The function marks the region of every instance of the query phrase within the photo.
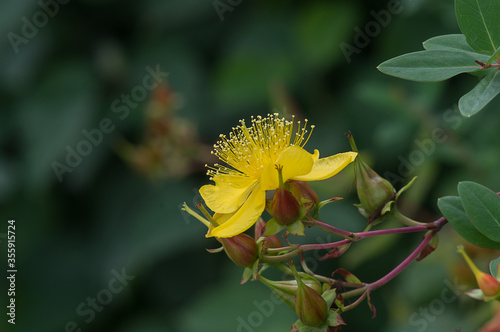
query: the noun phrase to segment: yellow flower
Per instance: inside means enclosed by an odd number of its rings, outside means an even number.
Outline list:
[[[247,127],[244,121],[240,120],[240,125],[233,129],[229,136],[222,135],[212,151],[219,159],[230,167],[216,164],[208,170],[208,174],[216,185],[205,185],[200,189],[200,193],[206,204],[213,211],[224,216],[219,225],[208,232],[207,237],[213,236],[221,238],[234,236],[245,231],[255,223],[261,215],[265,208],[265,191],[279,188],[279,181],[277,165],[282,166],[283,183],[289,180],[308,181],[323,180],[336,174],[354,160],[358,153],[352,152],[347,152],[320,159],[318,149],[312,155],[303,148],[310,136],[306,137],[307,131],[307,120],[302,128],[299,120],[297,129],[294,134],[294,121],[287,121],[276,113],[263,118],[259,116],[251,119],[252,127]]]

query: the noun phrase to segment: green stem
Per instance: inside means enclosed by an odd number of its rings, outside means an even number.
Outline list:
[[[354,302],[346,306],[344,306],[343,311],[344,312],[345,312],[354,308],[358,306],[366,297],[368,293],[368,290],[365,290],[359,298]]]

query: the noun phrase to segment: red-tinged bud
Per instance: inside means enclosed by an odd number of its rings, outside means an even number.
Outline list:
[[[500,293],[500,285],[497,279],[491,275],[481,272],[480,274],[476,275],[477,282],[479,287],[482,291],[485,296],[490,297],[495,297],[499,295]]]
[[[358,155],[355,160],[355,170],[357,194],[360,201],[359,208],[361,213],[368,218],[377,213],[380,213],[382,209],[396,192],[394,188],[390,182],[383,178],[372,169]],[[351,133],[350,132],[346,134],[354,152],[358,151]]]
[[[269,236],[265,237],[264,241],[263,242],[265,247],[268,248],[279,248],[283,247],[283,243],[282,242],[278,236],[274,234],[274,235]]]
[[[489,274],[483,272],[478,269],[470,258],[465,251],[463,246],[461,245],[457,247],[457,251],[461,254],[466,261],[476,278],[476,280],[480,289],[483,293],[485,297],[495,297],[500,295],[500,283],[496,278]]]
[[[237,265],[241,267],[252,267],[254,263],[258,258],[258,247],[254,239],[247,234],[241,233],[241,234],[228,238],[216,238],[223,246],[226,253],[233,262]]]
[[[299,201],[303,208],[305,213],[309,212],[311,209],[319,203],[319,198],[317,194],[310,186],[307,182],[301,181],[289,181],[286,185],[290,191],[294,196]]]
[[[281,224],[286,225],[290,224],[296,221],[299,216],[300,212],[300,206],[298,201],[288,189],[286,189],[283,183],[282,172],[282,167],[277,165],[277,169],[279,174],[279,180],[280,186],[275,192],[272,201],[268,202],[266,207],[267,211],[271,214],[276,221]]]
[[[263,243],[265,247],[270,248],[278,248],[283,247],[283,245],[281,241],[277,235],[272,235],[264,238]],[[266,227],[265,229],[266,224],[264,220],[260,218],[255,225],[255,240],[257,240],[265,234],[265,233]]]
[[[325,300],[318,291],[306,285],[302,280],[295,269],[295,268],[292,264],[291,268],[297,281],[298,286],[297,293],[295,300],[295,311],[302,323],[308,326],[317,327],[324,323],[328,313],[328,306]]]

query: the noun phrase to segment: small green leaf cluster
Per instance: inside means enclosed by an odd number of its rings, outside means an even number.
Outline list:
[[[470,117],[482,109],[500,93],[500,1],[494,0],[455,0],[455,11],[458,23],[462,34],[455,34],[438,36],[425,41],[423,45],[425,50],[406,54],[388,60],[379,65],[378,69],[383,73],[404,79],[422,82],[436,82],[445,80],[462,73],[468,73],[482,78],[472,90],[460,98],[459,103],[460,112],[465,116]]]

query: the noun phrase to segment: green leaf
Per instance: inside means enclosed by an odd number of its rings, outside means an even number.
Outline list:
[[[496,0],[455,0],[455,10],[458,24],[468,43],[471,47],[477,51],[492,54],[500,45],[500,1]]]
[[[488,56],[480,53],[476,53],[474,49],[468,44],[464,35],[462,34],[448,34],[434,37],[427,40],[423,42],[423,47],[427,50],[449,50],[465,52],[475,53],[482,56],[484,58],[488,58]]]
[[[443,197],[438,200],[438,206],[441,212],[460,236],[471,243],[480,247],[494,249],[500,249],[500,243],[493,241],[481,233],[476,228],[471,222],[464,209],[461,201],[458,196],[446,196],[448,197]]]
[[[484,235],[494,241],[500,242],[500,197],[496,195],[493,191],[479,184],[472,182],[467,181],[459,183],[458,188],[459,195],[463,205],[464,209],[473,225]]]
[[[459,109],[461,113],[465,116],[469,117],[480,111],[483,108],[494,98],[500,93],[500,76],[498,70],[492,71],[483,79],[469,92],[460,98],[459,103]]]
[[[490,65],[492,62],[497,60],[500,56],[500,46],[491,56],[486,62],[486,65]]]
[[[460,52],[444,49],[434,49],[432,50],[422,51],[405,54],[386,61],[381,64],[377,67],[383,73],[404,79],[422,82],[435,82],[445,80],[458,74],[478,71],[479,67],[475,62],[477,53]]]
[[[492,277],[493,276],[496,278],[498,278],[498,266],[500,263],[500,257],[498,257],[490,262],[489,266]]]

